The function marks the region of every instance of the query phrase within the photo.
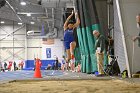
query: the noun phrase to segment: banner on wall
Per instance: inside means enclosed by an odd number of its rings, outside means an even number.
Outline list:
[[[47,58],[51,58],[51,48],[46,48],[46,54]]]
[[[53,45],[54,43],[54,39],[50,39],[44,38],[42,40],[43,42],[42,43],[46,45]]]

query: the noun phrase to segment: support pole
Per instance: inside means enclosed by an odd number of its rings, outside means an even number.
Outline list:
[[[110,27],[110,0],[107,0],[107,7],[108,19],[108,30]],[[108,34],[110,37],[111,34],[109,30]]]
[[[29,59],[27,57],[28,54],[26,53],[28,52],[27,49],[27,24],[25,24],[25,32],[24,30],[25,34],[25,60]]]
[[[13,34],[13,61],[14,59],[14,32]],[[14,20],[13,22],[13,33],[14,31]]]

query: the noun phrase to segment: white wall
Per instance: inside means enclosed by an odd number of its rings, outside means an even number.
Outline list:
[[[12,59],[17,60],[24,60],[25,56],[24,45],[25,47],[25,34],[26,32],[25,27],[23,24],[22,27],[16,24],[14,25],[7,25],[1,24],[0,33],[0,57],[1,55],[0,59],[1,61],[5,61],[14,60]],[[17,32],[13,33],[11,33],[17,29],[19,28],[21,29],[17,30]],[[6,37],[6,35],[7,35],[10,34],[10,36]],[[4,38],[5,37],[7,38]],[[2,39],[4,40],[1,40]]]
[[[33,60],[35,56],[36,57],[37,57],[41,59],[42,60],[52,60],[56,58],[53,56],[56,56],[60,59],[62,59],[62,57],[64,54],[64,50],[63,41],[62,41],[59,39],[54,39],[54,44],[50,45],[48,45],[42,44],[42,39],[28,39],[27,42],[28,42],[27,46],[28,44],[27,56],[28,54],[27,59],[29,60]],[[46,52],[46,48],[51,48],[51,58],[47,58]]]
[[[126,46],[128,54],[129,65],[132,72],[132,73],[136,73],[134,72],[140,71],[140,47],[138,47],[138,42],[135,42],[135,48],[134,46],[135,52],[134,50],[134,55],[133,54],[133,44],[132,37],[136,35],[138,35],[138,34],[140,30],[140,29],[137,28],[136,23],[136,15],[140,13],[140,0],[119,0],[120,2],[121,12],[123,25],[125,36]],[[132,56],[134,56],[134,57],[134,61],[132,61]]]
[[[4,61],[17,60],[15,61],[22,60],[33,60],[35,56],[36,57],[37,57],[44,60],[56,59],[53,56],[55,55],[59,57],[60,58],[62,58],[63,53],[64,55],[63,41],[59,40],[61,39],[56,39],[54,40],[54,44],[52,45],[46,45],[42,44],[42,39],[40,38],[41,39],[37,38],[39,39],[33,38],[26,38],[26,31],[28,30],[39,31],[39,27],[33,26],[30,27],[30,25],[25,25],[27,26],[22,26],[24,27],[20,29],[16,32],[10,36],[6,38],[5,39],[0,41],[0,61]],[[3,25],[5,24],[1,25],[2,29],[0,27],[0,39],[1,39],[7,35],[9,33],[11,33],[16,29],[20,27],[20,25],[18,25],[14,24],[14,27],[11,23],[11,25]],[[51,53],[52,51],[51,56],[53,58],[47,59],[46,56],[46,48],[51,48]],[[13,42],[13,38],[15,38],[15,39]],[[16,55],[13,55],[14,54]]]
[[[33,60],[35,56],[36,57],[37,57],[41,59],[42,55],[42,51],[41,53],[42,49],[41,46],[42,48],[42,40],[40,39],[28,39],[27,42],[27,48],[28,46],[27,51],[27,59],[29,60]]]
[[[30,27],[27,25],[21,25],[23,26],[15,24],[14,25],[12,24],[4,25],[6,24],[1,24],[0,33],[0,61],[18,60],[23,60],[32,59],[33,61],[34,57],[34,54],[39,55],[37,56],[41,58],[41,49],[39,48],[41,45],[41,39],[27,39],[26,36],[27,27]],[[29,29],[30,30],[39,31],[39,28],[38,27],[34,27],[34,29],[32,25]],[[14,31],[19,28],[21,28],[14,33],[12,33]],[[10,34],[11,32],[11,35],[7,37],[6,36],[6,35]],[[26,47],[28,47],[27,50],[27,54],[25,54],[26,52]],[[6,37],[5,39],[2,38]],[[2,39],[4,40],[1,40]]]
[[[61,39],[56,39],[55,38],[54,43],[53,45],[46,45],[42,44],[42,59],[44,60],[48,59],[47,60],[55,59],[54,55],[55,56],[56,56],[60,59],[62,59],[62,57],[64,54],[64,50],[63,41],[59,40]],[[51,48],[51,58],[47,58],[46,53],[46,48]]]

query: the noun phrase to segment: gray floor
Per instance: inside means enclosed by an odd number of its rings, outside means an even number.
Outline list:
[[[80,73],[67,71],[62,72],[61,70],[45,70],[41,71],[42,77],[43,78],[34,78],[34,71],[26,71],[22,70],[20,71],[14,71],[4,72],[0,72],[0,83],[4,83],[16,81],[32,80],[42,80],[40,81],[45,80],[107,80],[116,79],[125,80],[129,82],[136,83],[140,83],[140,79],[139,78],[137,79],[124,79],[117,77],[106,76],[102,77],[97,77],[93,74]]]
[[[23,70],[19,71],[12,71],[4,72],[0,72],[0,83],[7,82],[15,80],[69,80],[78,79],[76,80],[83,79],[110,79],[112,78],[105,76],[107,77],[97,77],[93,74],[80,73],[67,71],[62,72],[61,70],[45,70],[41,71],[42,77],[43,78],[34,78],[34,71],[26,71]]]

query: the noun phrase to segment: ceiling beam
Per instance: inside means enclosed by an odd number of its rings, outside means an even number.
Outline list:
[[[22,20],[19,16],[19,14],[18,16],[13,6],[6,0],[5,0],[8,5],[9,5],[12,10],[16,15],[21,22]]]
[[[40,14],[38,15],[42,14],[46,14],[47,13],[38,12],[34,13],[36,12],[17,12],[17,14]]]

